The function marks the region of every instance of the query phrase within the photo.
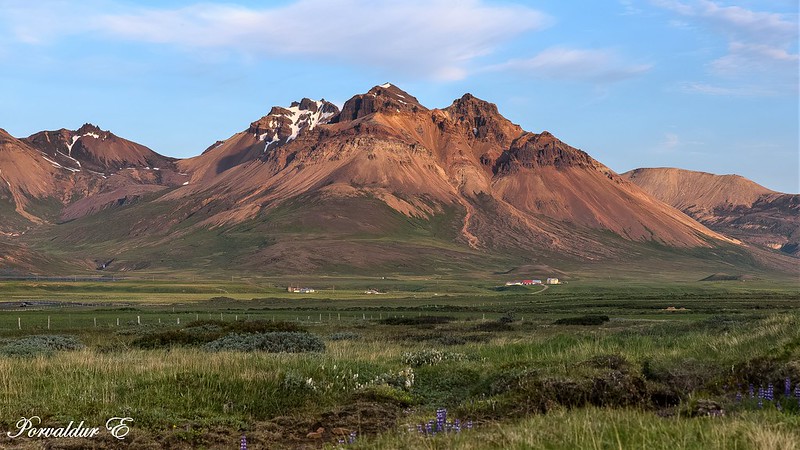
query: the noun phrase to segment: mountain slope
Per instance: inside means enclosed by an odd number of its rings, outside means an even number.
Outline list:
[[[650,169],[636,169],[622,175],[655,197],[683,211],[712,229],[747,242],[775,249],[794,256],[800,256],[800,195],[777,193],[738,175],[721,175],[670,168],[654,168]]]

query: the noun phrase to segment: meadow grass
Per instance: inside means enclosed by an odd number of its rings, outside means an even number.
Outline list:
[[[177,438],[189,448],[213,447],[203,430],[224,429],[232,437],[285,427],[279,417],[291,417],[298,426],[278,437],[262,438],[270,447],[319,446],[319,441],[303,441],[307,428],[326,417],[337,414],[353,405],[371,404],[385,408],[388,424],[360,429],[355,448],[785,448],[797,437],[798,407],[757,409],[752,402],[736,403],[734,395],[750,382],[779,383],[785,376],[800,384],[800,300],[793,286],[736,285],[729,289],[700,285],[694,294],[690,286],[562,286],[506,292],[484,287],[413,297],[421,291],[397,291],[395,296],[361,298],[355,289],[335,297],[295,298],[247,296],[212,299],[203,293],[179,303],[153,301],[150,294],[128,288],[100,293],[110,305],[21,308],[0,313],[0,345],[35,334],[59,334],[78,337],[86,348],[30,357],[0,356],[0,424],[8,429],[18,418],[39,415],[51,424],[83,419],[99,423],[109,416],[133,416],[139,432],[163,438],[178,430],[200,430]],[[324,353],[209,352],[199,345],[168,345],[153,349],[136,348],[137,339],[166,331],[194,332],[196,318],[215,331],[235,320],[289,321],[326,341]],[[405,430],[441,406],[477,424],[474,430],[430,439]],[[557,319],[588,314],[608,315],[610,320],[599,325],[556,325]],[[720,405],[725,417],[694,417],[697,403],[706,399]],[[70,301],[82,290],[51,288],[48,295]],[[25,284],[5,288],[5,292],[24,296]],[[667,312],[668,306],[685,307],[683,311]],[[404,281],[406,288],[422,281]],[[171,291],[151,295],[177,295]],[[297,439],[284,441],[291,432]],[[18,330],[17,316],[25,326]],[[430,314],[440,319],[422,320]],[[114,302],[125,297],[125,306]],[[98,294],[89,284],[88,293]]]

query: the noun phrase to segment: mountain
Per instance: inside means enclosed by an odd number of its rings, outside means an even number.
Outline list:
[[[27,220],[25,225],[70,220],[107,208],[112,205],[120,205],[138,199],[141,195],[180,185],[188,180],[188,174],[178,173],[174,158],[164,157],[141,145],[116,136],[91,124],[86,124],[76,131],[65,130],[43,131],[22,139],[16,139],[3,130],[0,134],[0,177],[5,183],[7,204],[13,204],[15,214]],[[8,221],[0,221],[1,228]]]
[[[800,195],[775,192],[737,175],[721,175],[671,168],[644,168],[630,171],[622,175],[655,197],[679,209],[714,230],[749,243],[778,250],[796,257],[800,257]]]
[[[385,84],[347,100],[339,113],[295,133],[276,136],[268,126],[279,107],[255,124],[197,157],[178,164],[195,172],[189,185],[158,199],[175,205],[173,216],[164,223],[181,223],[190,217],[199,227],[225,229],[245,223],[270,241],[248,255],[244,264],[284,268],[288,265],[314,271],[324,262],[340,259],[346,265],[368,268],[374,260],[411,261],[431,251],[418,248],[420,243],[435,237],[437,248],[445,244],[456,252],[509,252],[522,255],[545,251],[576,258],[596,259],[626,255],[630,241],[683,248],[710,247],[729,240],[657,200],[581,151],[564,144],[549,133],[528,133],[499,114],[496,106],[467,94],[445,109],[429,109],[395,85]],[[399,242],[399,236],[418,235],[416,240]],[[389,240],[394,244],[390,252],[382,250]]]
[[[689,261],[764,267],[766,259],[743,248],[738,242],[708,228],[653,196],[580,150],[567,145],[548,132],[532,133],[504,118],[493,104],[466,94],[445,108],[427,108],[411,95],[389,82],[349,98],[340,109],[327,101],[304,99],[287,107],[276,107],[232,137],[215,143],[196,157],[176,161],[88,124],[76,131],[42,132],[14,143],[25,147],[56,187],[35,198],[50,201],[51,215],[43,218],[23,209],[41,220],[16,241],[57,261],[113,271],[152,269],[199,270],[233,270],[250,273],[402,273],[482,272],[500,267],[570,267],[594,265],[598,270],[660,258],[682,268]]]

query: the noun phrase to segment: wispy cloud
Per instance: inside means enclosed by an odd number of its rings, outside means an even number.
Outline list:
[[[525,59],[512,59],[502,64],[491,66],[487,70],[497,71],[502,70],[513,71],[528,76],[562,80],[578,80],[602,83],[614,82],[638,76],[650,70],[653,65],[631,63],[624,60],[617,52],[607,49],[581,49],[562,47],[553,47],[543,51],[533,57]]]
[[[751,81],[757,78],[761,85],[778,85],[779,90],[790,90],[796,92],[800,59],[796,49],[798,38],[798,26],[796,21],[782,14],[752,10],[737,6],[724,6],[711,0],[698,0],[690,2],[683,2],[675,0],[652,0],[653,4],[673,12],[680,16],[682,21],[690,21],[724,36],[727,41],[726,54],[709,62],[708,67],[712,74],[729,79],[738,79],[742,81]],[[718,89],[698,89],[697,92],[716,94],[728,88]],[[759,91],[747,88],[742,90],[752,93]],[[775,92],[771,90],[760,89],[764,92]]]
[[[552,21],[547,15],[526,6],[488,4],[479,0],[412,0],[377,2],[365,0],[299,0],[279,7],[261,8],[201,3],[174,9],[128,6],[110,1],[102,8],[79,7],[70,10],[61,2],[26,2],[0,13],[0,23],[5,19],[14,38],[24,43],[44,43],[68,34],[82,34],[102,38],[173,46],[190,51],[214,50],[241,54],[250,58],[292,57],[317,58],[324,62],[356,64],[443,80],[464,78],[477,58],[491,54],[498,46],[526,32],[545,28]]]

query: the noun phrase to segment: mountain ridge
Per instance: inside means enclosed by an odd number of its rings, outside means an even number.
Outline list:
[[[387,83],[351,97],[340,109],[327,101],[305,98],[286,107],[276,107],[227,139],[218,141],[193,158],[171,159],[88,124],[75,131],[40,132],[18,141],[59,186],[36,198],[40,202],[58,188],[72,193],[49,206],[50,216],[25,225],[31,232],[23,239],[36,251],[56,249],[64,260],[115,260],[107,270],[135,270],[163,265],[175,267],[194,261],[201,265],[234,264],[241,267],[317,271],[338,266],[361,270],[377,267],[428,267],[448,254],[448,260],[479,261],[540,258],[547,253],[582,261],[614,260],[660,248],[701,249],[738,248],[739,241],[712,230],[656,198],[579,149],[571,147],[548,132],[527,132],[501,115],[496,105],[467,93],[444,108],[429,109],[397,86]],[[113,229],[98,229],[108,220],[115,222]]]

